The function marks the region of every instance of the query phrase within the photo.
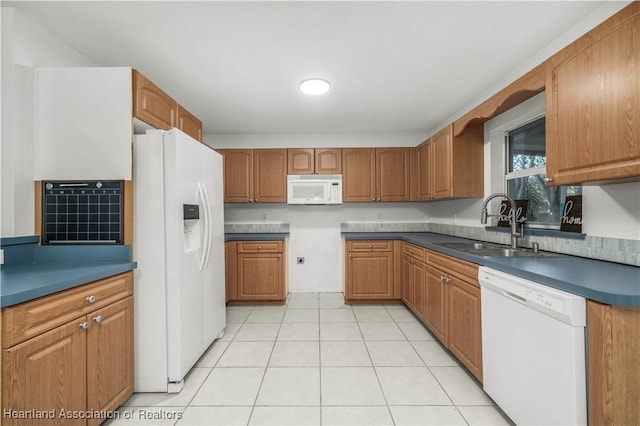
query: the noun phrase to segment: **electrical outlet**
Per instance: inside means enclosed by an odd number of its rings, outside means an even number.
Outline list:
[[[297,257],[296,262],[297,260],[297,264],[304,264],[305,262],[305,258],[303,257]]]

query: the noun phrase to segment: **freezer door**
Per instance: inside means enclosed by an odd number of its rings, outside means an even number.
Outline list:
[[[208,346],[204,336],[204,275],[201,269],[203,254],[208,244],[207,227],[205,213],[206,209],[201,190],[201,163],[202,147],[200,143],[175,128],[165,134],[164,145],[165,229],[167,316],[167,354],[169,382],[181,382],[186,374]],[[183,220],[184,204],[199,205],[199,218]]]
[[[206,345],[210,345],[214,339],[221,337],[226,325],[224,253],[224,220],[223,197],[223,174],[222,155],[203,145],[201,157],[202,184],[207,196],[209,208],[209,227],[211,234],[211,238],[204,270],[204,333]]]

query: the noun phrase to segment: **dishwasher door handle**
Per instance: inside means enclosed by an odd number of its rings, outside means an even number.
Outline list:
[[[527,299],[523,297],[516,294],[510,292],[506,290],[503,290],[503,292],[504,296],[513,300],[520,303],[525,304],[527,303]]]

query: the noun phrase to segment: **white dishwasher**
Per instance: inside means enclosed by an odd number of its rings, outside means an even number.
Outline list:
[[[587,425],[585,350],[586,303],[584,298],[485,267],[480,267],[482,338],[483,372],[483,389],[517,425]]]

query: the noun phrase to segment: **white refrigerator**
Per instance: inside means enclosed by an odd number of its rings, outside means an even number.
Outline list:
[[[223,190],[223,174],[222,155],[175,128],[169,131],[150,130],[144,135],[135,135],[133,144],[134,226],[134,259],[138,262],[134,284],[134,326],[135,392],[178,392],[182,389],[184,377],[214,340],[222,336],[226,325],[225,306]]]

